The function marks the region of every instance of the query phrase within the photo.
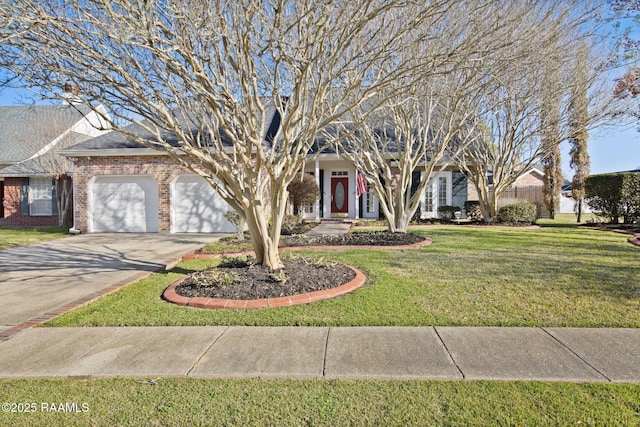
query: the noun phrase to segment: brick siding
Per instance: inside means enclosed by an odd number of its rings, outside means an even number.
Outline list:
[[[0,218],[0,224],[8,226],[14,226],[18,227],[27,226],[58,226],[58,216],[23,216],[21,212],[21,194],[22,178],[7,177],[4,181],[4,218]]]
[[[150,176],[156,181],[158,187],[159,231],[170,231],[170,191],[171,183],[177,176],[191,172],[183,167],[170,157],[160,155],[158,156],[121,156],[82,158],[75,159],[74,164],[75,221],[75,229],[84,232],[88,232],[88,200],[89,184],[92,179],[99,176],[145,175]]]

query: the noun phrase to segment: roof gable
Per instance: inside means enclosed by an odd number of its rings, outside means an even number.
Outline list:
[[[0,107],[0,163],[13,164],[29,158],[65,131],[82,119],[89,110],[85,107],[66,105],[40,105],[38,106],[18,106]]]

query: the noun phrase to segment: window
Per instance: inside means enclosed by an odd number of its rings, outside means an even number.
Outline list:
[[[334,176],[348,176],[348,171],[332,171],[331,175]]]
[[[434,210],[433,201],[433,184],[428,184],[425,190],[425,212],[431,212]]]
[[[438,207],[447,205],[447,178],[446,176],[442,176],[438,178]]]
[[[366,213],[375,213],[376,211],[375,200],[375,195],[371,190],[369,183],[367,183],[367,191],[364,195],[365,199],[365,209]]]
[[[314,213],[314,204],[310,203],[306,202],[308,203],[302,203],[301,208],[302,212],[306,214],[310,214]]]
[[[29,179],[29,211],[31,216],[52,216],[52,182],[51,178],[46,178],[34,177]]]
[[[452,204],[451,203],[451,181],[452,173],[447,171],[438,173],[433,177],[430,183],[426,186],[424,196],[424,202],[421,206],[421,218],[436,218],[438,215],[438,207]]]

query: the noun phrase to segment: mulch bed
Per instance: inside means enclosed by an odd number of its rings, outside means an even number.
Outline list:
[[[251,300],[284,297],[335,288],[352,280],[355,276],[354,271],[345,265],[327,261],[319,261],[301,257],[283,258],[284,268],[279,272],[275,272],[266,267],[257,265],[250,260],[230,259],[218,266],[194,273],[174,289],[178,295],[191,298],[198,297],[238,300]],[[391,233],[384,231],[372,231],[374,232],[351,233],[344,235],[329,235],[314,237],[299,236],[285,237],[281,239],[280,247],[337,246],[379,246],[384,247],[410,245],[426,241],[425,237],[412,233]]]
[[[217,267],[207,269],[193,274],[176,288],[176,294],[187,297],[202,297],[241,300],[261,299],[282,297],[335,288],[352,280],[355,276],[355,272],[345,265],[326,261],[322,262],[300,257],[283,260],[284,268],[279,272],[275,272],[266,267],[249,262],[232,261]]]
[[[409,245],[425,241],[425,237],[419,235],[414,233],[392,233],[385,231],[373,231],[369,232],[348,233],[344,235],[327,235],[315,237],[308,237],[304,236],[296,237],[282,237],[280,247],[322,246],[394,246]]]

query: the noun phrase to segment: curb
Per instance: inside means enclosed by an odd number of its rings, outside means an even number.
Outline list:
[[[350,281],[345,284],[334,288],[289,296],[273,298],[252,300],[237,300],[216,298],[196,297],[185,297],[177,294],[175,290],[187,277],[182,278],[171,285],[163,292],[162,298],[168,302],[182,306],[210,309],[220,309],[243,310],[267,308],[286,307],[303,304],[334,298],[338,296],[346,294],[362,286],[366,281],[366,276],[359,270],[353,267],[345,265],[355,272],[356,276]]]

